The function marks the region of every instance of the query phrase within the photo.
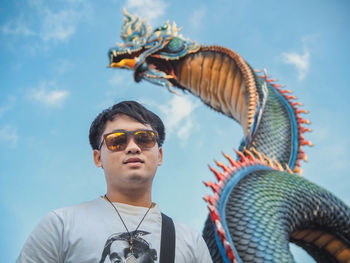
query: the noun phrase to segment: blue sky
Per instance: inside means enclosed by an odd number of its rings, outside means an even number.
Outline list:
[[[131,71],[107,69],[107,50],[120,40],[119,34],[122,24],[122,8],[126,7],[129,12],[147,18],[153,27],[161,25],[168,19],[183,27],[182,35],[205,45],[216,44],[228,47],[241,54],[250,65],[257,69],[267,68],[269,74],[278,80],[294,93],[310,112],[307,117],[312,123],[312,133],[306,136],[316,146],[306,149],[309,161],[303,165],[303,176],[331,191],[350,205],[349,176],[350,165],[349,112],[348,65],[350,60],[349,17],[350,5],[348,1],[228,1],[176,1],[154,0],[99,1],[63,0],[57,1],[22,0],[18,1],[2,1],[0,5],[0,164],[0,234],[0,262],[13,262],[31,230],[48,211],[93,199],[105,193],[104,173],[95,167],[92,160],[92,152],[88,143],[88,130],[91,122],[100,111],[116,102],[126,99],[138,100],[160,115],[164,119],[167,129],[167,137],[164,147],[164,164],[158,171],[154,186],[153,199],[159,203],[164,212],[200,231],[207,215],[207,209],[202,197],[210,191],[200,182],[214,179],[207,167],[215,159],[223,161],[221,150],[232,155],[242,136],[241,126],[209,109],[195,97],[188,95],[175,96],[162,88],[145,82],[134,84]]]

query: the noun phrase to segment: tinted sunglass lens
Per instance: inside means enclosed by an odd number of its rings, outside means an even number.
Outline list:
[[[155,133],[151,131],[140,131],[136,132],[134,136],[135,136],[135,140],[138,145],[144,148],[151,148],[155,145],[156,139]]]
[[[110,149],[112,151],[120,151],[125,149],[127,142],[127,135],[124,133],[115,133],[108,135],[106,138],[106,144],[109,150]]]

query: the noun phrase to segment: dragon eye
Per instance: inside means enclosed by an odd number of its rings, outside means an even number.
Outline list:
[[[177,37],[173,37],[171,40],[164,49],[165,52],[174,53],[180,52],[181,51],[185,48],[184,41],[181,39]]]

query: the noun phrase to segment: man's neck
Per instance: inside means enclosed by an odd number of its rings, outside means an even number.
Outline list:
[[[106,195],[111,202],[115,202],[122,203],[135,206],[145,207],[149,208],[152,202],[151,195],[149,194],[142,195],[129,193],[126,195],[118,192],[114,192],[110,191],[107,190],[107,194]]]

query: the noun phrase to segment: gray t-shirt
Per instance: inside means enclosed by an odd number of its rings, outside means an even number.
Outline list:
[[[102,198],[98,199],[71,207],[55,210],[46,215],[33,231],[27,240],[16,262],[21,263],[33,262],[38,263],[72,263],[123,262],[130,252],[129,235],[112,205]],[[158,205],[152,207],[136,232],[134,232],[148,208],[132,206],[120,203],[114,203],[122,217],[129,231],[134,236],[133,251],[139,263],[146,263],[159,262],[161,231],[161,214]],[[185,225],[175,222],[176,236],[175,263],[191,263],[198,262],[203,263],[212,262],[208,249],[201,235]]]

